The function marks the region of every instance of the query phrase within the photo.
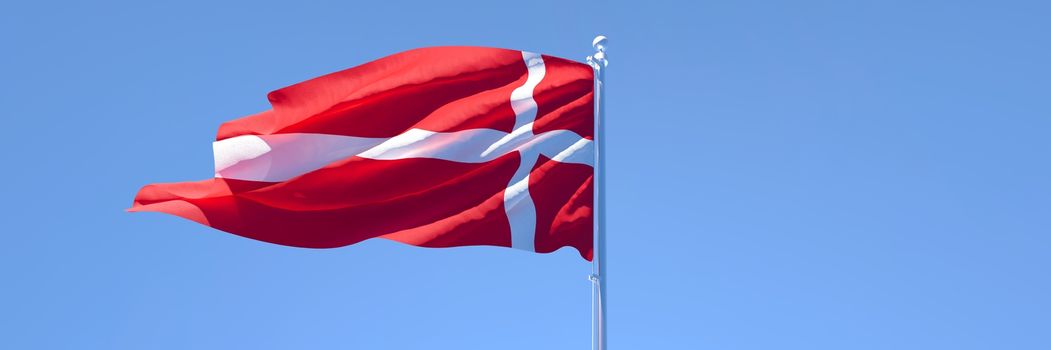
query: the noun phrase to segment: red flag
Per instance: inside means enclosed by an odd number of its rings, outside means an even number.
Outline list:
[[[593,74],[591,66],[555,57],[502,49],[470,47],[437,47],[411,50],[274,91],[268,95],[273,109],[223,124],[214,143],[215,177],[205,181],[148,185],[140,190],[130,211],[156,211],[176,215],[240,236],[283,245],[317,248],[339,247],[378,237],[425,247],[481,245],[504,246],[545,253],[567,246],[575,247],[586,260],[592,259],[592,230],[594,145]]]

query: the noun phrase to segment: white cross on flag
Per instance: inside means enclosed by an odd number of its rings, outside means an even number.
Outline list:
[[[480,47],[433,47],[402,52],[355,67],[299,83],[268,94],[273,109],[221,125],[214,145],[215,177],[205,181],[147,185],[139,192],[130,211],[155,211],[176,215],[237,235],[283,245],[318,248],[339,247],[378,237],[425,247],[481,245],[504,246],[545,253],[567,246],[575,247],[585,259],[592,260],[594,145],[593,69],[585,64],[535,53]]]

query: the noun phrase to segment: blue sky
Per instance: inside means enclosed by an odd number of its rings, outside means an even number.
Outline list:
[[[422,249],[379,240],[333,250],[295,249],[247,240],[166,215],[125,213],[137,188],[147,183],[203,179],[211,176],[211,141],[220,122],[267,109],[267,91],[410,48],[437,45],[497,46],[583,59],[595,34],[609,35],[609,330],[612,349],[1044,349],[1051,341],[1051,98],[1051,6],[1046,2],[999,1],[593,2],[196,2],[39,2],[0,4],[0,111],[7,131],[1,139],[3,242],[0,246],[0,348],[223,349],[353,348],[358,349],[586,349],[590,343],[590,267],[568,249],[544,256],[499,248]]]

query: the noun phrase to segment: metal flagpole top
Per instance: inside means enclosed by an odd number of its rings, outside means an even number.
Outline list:
[[[608,38],[603,35],[597,35],[593,40],[592,45],[596,52],[593,57],[595,61],[601,62],[603,68],[608,65],[605,55],[606,47],[605,47],[608,42]]]
[[[587,56],[587,61],[594,69],[599,70],[608,66],[608,62],[606,58],[606,46],[608,42],[608,38],[603,35],[598,35],[593,40],[592,45],[596,52],[591,56]]]

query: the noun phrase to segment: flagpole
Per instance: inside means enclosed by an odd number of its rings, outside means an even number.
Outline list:
[[[595,299],[593,306],[593,346],[595,350],[607,350],[606,315],[606,280],[606,225],[605,214],[606,208],[605,193],[605,136],[604,103],[605,99],[604,78],[605,69],[608,64],[605,53],[608,40],[604,35],[595,36],[592,44],[596,52],[591,56],[587,56],[587,62],[594,69],[595,123],[595,137],[596,147],[595,162],[596,166],[595,187],[595,204],[596,212],[594,217],[595,235],[594,240],[595,252],[593,268],[593,272],[590,278],[593,285],[593,295]]]

